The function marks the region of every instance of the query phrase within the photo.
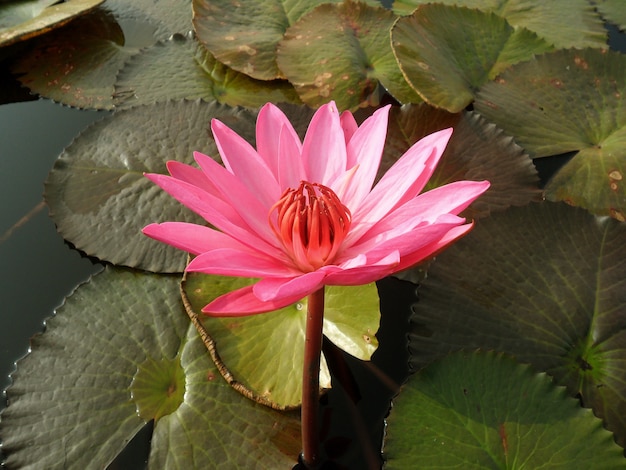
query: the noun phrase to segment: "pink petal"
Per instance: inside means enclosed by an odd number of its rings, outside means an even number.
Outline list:
[[[256,125],[256,143],[257,151],[274,175],[276,179],[280,181],[279,174],[279,163],[280,147],[298,150],[291,156],[295,159],[300,160],[300,157],[302,145],[298,136],[292,125],[288,119],[280,109],[270,102],[263,106],[259,112]]]
[[[321,106],[314,115],[309,126],[303,143],[302,156],[307,174],[307,181],[314,183],[328,184],[333,181],[346,170],[346,150],[344,134],[340,124],[339,115],[335,103],[331,102]]]
[[[350,111],[344,111],[340,116],[340,123],[343,130],[346,146],[358,128],[358,125],[353,115]],[[348,155],[347,168],[351,168],[357,163],[350,160],[350,155]]]
[[[194,157],[207,177],[221,192],[225,201],[236,211],[240,218],[246,222],[247,226],[268,244],[273,246],[278,247],[278,242],[275,235],[272,231],[268,221],[269,210],[271,206],[267,206],[261,201],[257,200],[256,194],[252,193],[246,185],[234,175],[227,171],[212,159],[202,154],[195,152]],[[277,188],[276,182],[270,181],[268,185],[272,184]],[[277,199],[273,200],[272,205],[279,199],[277,195]]]
[[[221,157],[226,167],[261,203],[265,207],[269,209],[278,199],[281,194],[277,179],[264,160],[250,144],[229,128],[219,121],[214,119],[211,123],[212,132]]]
[[[165,175],[157,174],[146,174],[145,176],[159,186],[184,205],[198,214],[218,229],[244,244],[267,253],[272,253],[276,251],[276,247],[266,242],[263,238],[259,237],[258,233],[250,227],[230,205],[222,200],[191,184]]]
[[[233,291],[219,297],[211,302],[201,310],[209,316],[220,317],[237,317],[268,312],[283,308],[300,301],[303,297],[283,298],[267,301],[261,301],[253,292],[253,286],[246,286],[246,287]]]
[[[434,189],[419,195],[393,211],[373,226],[365,233],[357,243],[359,244],[365,243],[368,238],[380,239],[381,233],[386,238],[393,238],[404,232],[409,231],[423,222],[432,223],[443,214],[458,214],[468,207],[472,202],[486,191],[491,184],[487,181],[457,181]]]
[[[199,272],[217,275],[241,277],[264,277],[268,276],[279,277],[292,276],[299,273],[290,267],[290,263],[285,260],[278,260],[259,252],[255,252],[245,247],[221,248],[214,246],[202,253],[191,261],[185,269],[190,272]]]
[[[357,177],[352,179],[350,184],[341,197],[343,203],[350,207],[356,208],[370,191],[374,182],[380,163],[387,133],[388,118],[390,106],[384,106],[367,119],[363,123],[353,135],[347,147],[348,163],[348,169],[358,165]]]
[[[400,261],[400,257],[398,251],[391,251],[382,258],[374,262],[360,266],[338,270],[330,274],[326,277],[325,284],[330,285],[360,285],[369,283],[383,278],[397,271],[397,267]]]
[[[347,244],[353,243],[368,229],[395,208],[416,196],[423,188],[432,174],[439,160],[452,133],[452,129],[446,129],[429,135],[414,144],[386,173],[364,200],[357,213],[353,214],[353,230],[346,240]]]
[[[289,129],[283,126],[280,130],[278,148],[277,154],[278,158],[277,178],[281,192],[289,188],[296,189],[302,180],[306,180],[306,173],[301,155],[301,145],[299,141],[294,140],[290,133]]]
[[[264,278],[254,285],[253,289],[256,296],[263,301],[277,300],[281,298],[291,298],[296,297],[300,299],[317,290],[323,286],[323,281],[327,274],[321,270],[317,270],[294,277],[276,278]]]
[[[184,181],[200,188],[217,196],[219,193],[213,184],[207,179],[202,170],[180,162],[174,161],[167,161],[167,167],[170,175],[176,179]]]
[[[158,224],[156,223],[146,226],[142,231],[145,235],[157,240],[168,244],[180,249],[196,255],[220,247],[227,247],[235,249],[246,249],[244,245],[226,234],[205,226],[190,223],[180,222],[167,222]]]

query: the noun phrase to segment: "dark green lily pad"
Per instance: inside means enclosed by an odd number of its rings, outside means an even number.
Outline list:
[[[217,117],[253,143],[256,117],[254,113],[213,103],[181,101],[161,103],[119,111],[94,124],[80,135],[60,156],[46,181],[45,198],[50,208],[50,213],[63,237],[85,253],[110,262],[157,272],[183,272],[186,260],[186,254],[167,245],[150,239],[141,233],[141,229],[149,223],[171,220],[205,223],[202,219],[191,212],[143,176],[144,172],[166,173],[165,163],[170,160],[192,163],[194,150],[219,158],[215,144],[208,130],[211,119]]]
[[[626,8],[621,0],[595,0],[594,5],[602,16],[605,21],[612,23],[618,26],[622,31],[626,30]]]
[[[607,217],[599,219],[580,209],[562,204],[543,202],[496,213],[479,221],[473,231],[438,257],[432,265],[418,292],[419,302],[415,305],[410,345],[413,367],[418,369],[453,350],[492,349],[514,355],[517,359],[551,375],[557,384],[566,386],[570,395],[580,397],[583,404],[604,420],[608,429],[615,433],[617,442],[623,446],[626,442],[626,288],[626,258],[622,255],[626,242],[626,225]]]
[[[235,8],[230,0],[193,0],[194,26],[199,39],[217,60],[235,70],[260,80],[270,80],[284,77],[276,64],[276,46],[283,36],[288,27],[294,23],[307,11],[322,3],[327,3],[322,0],[309,0],[305,2],[291,2],[284,0],[240,0]]]
[[[283,40],[278,45],[278,65],[289,81],[293,83],[302,100],[310,106],[316,107],[332,99],[340,109],[353,109],[368,103],[376,105],[378,98],[375,94],[379,81],[400,103],[420,102],[421,98],[406,83],[391,52],[389,32],[396,18],[391,11],[357,2],[345,2],[340,4],[328,4],[317,7],[288,29]]]
[[[391,110],[387,140],[379,173],[379,177],[387,171],[408,148],[423,137],[439,130],[452,127],[454,131],[440,162],[428,183],[426,190],[459,180],[487,180],[491,182],[491,188],[476,201],[462,214],[466,217],[474,218],[484,217],[494,211],[502,210],[512,206],[523,205],[540,198],[537,173],[528,155],[508,136],[495,126],[476,114],[471,112],[452,114],[445,111],[436,109],[423,103],[418,105],[407,105]]]
[[[626,99],[626,57],[619,53],[594,49],[558,51],[540,56],[505,71],[499,79],[484,86],[477,95],[475,109],[507,132],[535,158],[576,151],[577,155],[560,170],[546,188],[546,197],[553,200],[564,200],[571,204],[584,207],[595,214],[612,216],[620,220],[626,220],[626,187],[622,179],[626,172]]]
[[[3,411],[0,429],[8,468],[58,468],[67,462],[76,468],[105,468],[143,426],[149,417],[141,418],[131,397],[132,381],[142,374],[148,363],[155,374],[168,374],[173,360],[178,363],[185,381],[185,393],[180,406],[168,408],[156,423],[151,443],[150,468],[215,468],[219,465],[229,468],[291,468],[299,451],[299,429],[297,417],[279,413],[251,402],[232,390],[219,376],[180,302],[178,276],[162,276],[136,273],[108,267],[104,272],[78,289],[48,323],[46,333],[34,338],[31,353],[19,363],[13,384],[8,390],[9,406]]]
[[[474,8],[487,12],[492,12],[504,18],[515,28],[525,28],[535,33],[557,48],[568,48],[573,47],[580,48],[589,47],[606,48],[607,35],[601,20],[588,0],[461,0],[441,0],[436,3]],[[393,3],[395,13],[408,15],[419,5],[431,3],[427,0],[400,0]],[[621,8],[623,14],[623,3],[619,0],[614,0],[615,8]],[[604,3],[600,1],[593,4]]]
[[[214,318],[201,314],[201,308],[218,296],[256,282],[250,279],[213,276],[196,273],[187,273],[182,287],[184,302],[188,313],[198,329],[218,368],[226,380],[244,395],[268,406],[279,409],[294,408],[301,404],[303,357],[307,303],[307,299],[279,310],[252,316],[232,318]],[[369,360],[378,345],[375,335],[378,329],[380,317],[378,293],[375,283],[359,286],[326,286],[324,333],[327,338],[343,350],[362,360]],[[330,374],[323,358],[319,382],[322,388],[330,388]]]
[[[0,5],[0,46],[5,46],[43,34],[66,24],[78,16],[86,13],[100,4],[105,0],[68,0],[61,3],[57,0],[30,0],[26,1],[6,1]]]
[[[438,4],[428,4],[420,7],[410,16],[399,18],[391,32],[393,51],[407,81],[425,101],[434,106],[443,108],[451,112],[461,111],[474,100],[475,93],[481,85],[493,79],[502,71],[513,64],[530,59],[533,55],[544,52],[552,48],[547,42],[525,28],[514,28],[503,18],[492,13],[486,13],[478,10]]]
[[[175,35],[169,40],[161,42],[133,56],[120,72],[115,87],[114,101],[117,107],[125,107],[153,103],[158,101],[201,98],[208,101],[213,100],[233,106],[259,107],[267,102],[300,102],[295,90],[288,82],[279,80],[267,81],[256,80],[233,70],[216,61],[206,49],[198,44],[195,40],[181,35]]]
[[[591,411],[581,409],[577,401],[567,396],[563,387],[555,387],[545,374],[535,372],[527,365],[519,365],[509,358],[491,353],[475,353],[455,354],[431,365],[410,378],[394,402],[388,421],[384,450],[387,457],[385,468],[392,469],[424,468],[460,468],[467,469],[578,468],[611,469],[622,468],[625,463],[621,450]]]
[[[159,5],[168,7],[166,16],[162,8],[155,7],[153,0],[141,0],[147,7],[145,11],[138,10],[141,4],[115,0],[106,2],[105,7],[79,18],[60,30],[52,32],[33,44],[33,48],[22,54],[12,67],[12,71],[20,76],[21,82],[39,95],[67,105],[83,108],[112,109],[114,88],[117,73],[132,55],[177,31],[169,27],[183,27],[179,19],[182,11],[190,26],[191,16],[189,0],[162,0]],[[162,16],[174,19],[170,24],[161,22],[159,18],[150,15],[160,11]]]

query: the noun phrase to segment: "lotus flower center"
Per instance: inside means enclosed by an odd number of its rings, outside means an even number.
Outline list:
[[[297,189],[287,189],[278,201],[270,210],[270,224],[274,232],[283,245],[286,252],[300,270],[306,272],[313,271],[332,262],[348,232],[351,222],[351,214],[348,208],[342,204],[338,196],[329,188],[321,184],[302,181]],[[277,212],[275,222],[272,218],[273,212]]]

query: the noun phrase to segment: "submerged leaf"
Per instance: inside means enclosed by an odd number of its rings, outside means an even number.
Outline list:
[[[621,445],[626,444],[626,312],[626,258],[622,255],[626,240],[626,225],[609,218],[597,219],[581,209],[548,202],[506,210],[481,220],[470,234],[447,250],[430,266],[428,276],[419,289],[419,301],[416,305],[410,342],[413,368],[419,368],[453,350],[493,349],[513,355],[521,362],[531,363],[537,370],[547,372],[573,396],[579,396],[585,406],[591,407],[597,416],[602,417]]]
[[[375,104],[378,98],[374,95],[379,82],[400,102],[420,102],[421,98],[406,83],[391,52],[389,32],[396,18],[391,12],[380,7],[374,7],[355,1],[350,1],[340,4],[324,4],[309,13],[287,30],[285,37],[278,46],[278,63],[280,68],[294,85],[302,100],[314,108],[334,99],[340,109],[354,109],[369,102]]]
[[[514,28],[503,18],[494,14],[471,9],[434,4],[420,6],[411,16],[400,18],[391,30],[393,51],[407,81],[427,103],[444,108],[451,112],[461,111],[473,101],[476,90],[487,81],[492,80],[503,70],[515,63],[530,59],[534,55],[552,49],[548,43],[524,28]]]
[[[449,356],[410,377],[394,402],[388,421],[384,450],[387,457],[385,468],[394,469],[423,468],[460,468],[469,469],[502,468],[577,468],[612,469],[624,467],[624,460],[621,450],[613,441],[610,433],[603,429],[602,424],[589,410],[583,410],[575,400],[567,396],[563,387],[555,387],[546,375],[534,372],[528,365],[519,365],[509,358],[491,353],[474,352]]]
[[[626,173],[626,99],[626,57],[619,53],[594,49],[558,51],[540,56],[507,70],[497,81],[486,84],[478,93],[475,109],[515,138],[534,157],[543,157],[578,150],[577,155],[560,170],[546,188],[546,196],[553,200],[563,200],[571,204],[584,207],[596,214],[613,216],[619,220],[626,220],[626,186],[622,178]]]
[[[141,229],[150,222],[170,220],[204,223],[205,222],[142,176],[144,172],[166,173],[165,163],[170,159],[192,164],[194,150],[216,157],[219,153],[208,131],[210,120],[214,118],[221,120],[252,142],[256,123],[254,113],[213,103],[180,101],[161,103],[149,106],[140,106],[117,112],[94,124],[80,135],[63,153],[57,161],[46,182],[45,197],[59,232],[76,247],[90,255],[114,263],[157,272],[182,272],[185,265],[185,254],[174,248],[148,238],[141,233]]]
[[[251,279],[215,276],[196,273],[187,273],[183,285],[183,297],[188,313],[198,328],[218,368],[227,381],[243,394],[261,403],[278,409],[293,408],[301,404],[303,358],[307,304],[307,299],[279,310],[261,315],[232,318],[212,318],[201,313],[202,307],[218,296],[253,283]],[[362,360],[369,360],[377,346],[375,334],[378,329],[380,315],[377,289],[375,283],[361,286],[327,286],[326,291],[324,333],[327,338],[343,350]],[[323,359],[319,381],[322,388],[330,388],[330,374]]]

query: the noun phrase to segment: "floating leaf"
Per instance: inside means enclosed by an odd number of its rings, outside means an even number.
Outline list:
[[[558,48],[566,48],[575,47],[580,48],[589,47],[606,48],[607,35],[601,20],[588,0],[475,0],[440,0],[436,3],[460,6],[479,9],[488,12],[492,12],[504,18],[515,28],[525,28],[532,31]],[[428,0],[403,0],[394,2],[394,10],[399,14],[410,14],[417,6],[431,2]],[[623,0],[613,0],[615,5],[623,11]]]
[[[473,231],[442,254],[429,268],[428,276],[419,289],[419,301],[416,305],[410,342],[413,368],[417,368],[456,349],[492,349],[516,356],[520,362],[531,363],[537,370],[547,372],[573,396],[580,396],[583,404],[604,420],[621,445],[626,444],[626,359],[626,258],[622,255],[626,240],[626,226],[609,218],[597,219],[583,210],[556,203],[529,204],[497,213],[479,221]]]
[[[577,155],[560,170],[546,188],[546,196],[553,200],[561,200],[586,208],[595,214],[610,215],[621,220],[626,220],[626,187],[622,179],[626,172],[626,99],[626,56],[615,52],[588,49],[559,51],[543,55],[505,71],[497,81],[486,84],[478,93],[475,109],[515,138],[534,157],[543,157],[578,150]]]
[[[624,4],[622,0],[595,0],[594,3],[595,8],[599,11],[605,21],[612,23],[618,26],[622,31],[626,30],[626,9],[624,8]]]
[[[205,48],[199,46],[195,40],[176,34],[170,40],[159,43],[133,56],[121,71],[116,82],[115,103],[118,107],[134,106],[138,104],[148,104],[169,99],[197,99],[213,100],[233,106],[259,107],[267,102],[289,102],[296,103],[300,101],[292,86],[287,82],[278,80],[270,81],[256,80],[233,70],[216,61]]]
[[[146,422],[137,415],[137,405],[131,397],[133,377],[151,376],[170,375],[174,364],[175,378],[184,375],[185,395],[179,406],[168,408],[155,424],[150,461],[151,468],[215,468],[218,464],[230,468],[291,468],[296,459],[299,447],[299,429],[296,418],[257,405],[233,391],[218,375],[194,327],[190,325],[180,302],[178,277],[141,274],[109,267],[89,283],[80,287],[48,323],[47,332],[33,339],[32,352],[19,363],[13,385],[7,390],[10,405],[3,411],[0,429],[8,468],[57,468],[68,462],[74,468],[105,468]],[[141,387],[133,391],[144,393]]]
[[[154,34],[155,40],[164,40],[173,34],[179,34],[186,35],[193,30],[191,0],[134,0],[130,2],[127,0],[107,0],[105,5],[107,9],[115,13],[116,17],[123,23],[131,22],[131,33],[134,26],[138,23],[148,23],[156,27]]]
[[[581,409],[577,401],[567,396],[563,388],[554,386],[548,377],[501,355],[474,352],[449,356],[421,371],[409,379],[394,402],[389,418],[385,439],[386,469],[428,468],[501,469],[542,468],[573,468],[614,469],[624,467],[624,459],[620,448],[613,442],[611,434],[602,428],[602,423],[588,410]]]
[[[423,103],[419,105],[407,105],[391,110],[387,140],[379,173],[379,177],[387,171],[409,147],[426,135],[450,127],[454,128],[453,135],[438,165],[425,190],[455,181],[464,180],[487,180],[491,182],[491,188],[467,209],[463,215],[470,218],[483,217],[493,211],[502,210],[513,205],[518,206],[539,199],[538,179],[536,170],[527,154],[499,129],[474,113],[451,114],[443,110],[438,110]]]
[[[43,34],[66,24],[78,16],[88,12],[103,2],[105,0],[67,0],[61,3],[57,0],[29,0],[25,1],[6,2],[0,5],[0,46],[5,46]]]
[[[284,77],[276,64],[276,47],[288,27],[297,21],[305,12],[322,3],[327,3],[322,0],[308,0],[304,2],[292,2],[285,0],[240,0],[234,9],[231,0],[193,0],[194,26],[199,39],[217,60],[237,71],[261,80],[270,80]]]
[[[434,4],[420,6],[411,16],[400,18],[393,27],[391,34],[394,53],[407,81],[428,103],[452,112],[459,112],[472,102],[476,91],[481,85],[494,78],[503,70],[515,63],[530,59],[533,55],[550,50],[551,45],[524,28],[513,28],[505,19],[494,14],[471,9]]]
[[[57,161],[46,182],[45,197],[59,232],[76,247],[90,255],[110,262],[157,272],[181,272],[185,265],[185,254],[179,250],[148,238],[140,232],[143,227],[152,222],[171,220],[205,223],[201,219],[144,177],[143,172],[166,173],[165,162],[172,159],[192,164],[194,150],[213,156],[219,155],[208,129],[211,118],[220,119],[250,141],[254,141],[255,115],[250,112],[213,103],[180,101],[137,107],[117,112],[94,124],[81,134],[63,153]]]
[[[307,299],[277,311],[252,316],[232,318],[212,318],[201,313],[202,307],[218,296],[256,282],[249,279],[214,276],[196,273],[187,273],[183,284],[184,300],[188,313],[198,328],[222,375],[241,393],[261,403],[280,409],[296,407],[301,403],[303,358],[307,304]],[[332,342],[345,351],[362,360],[369,360],[377,345],[375,334],[378,329],[380,315],[377,289],[375,283],[359,286],[330,286],[326,288],[324,333]],[[321,387],[330,389],[330,377],[328,369],[323,361],[320,376]]]
[[[390,11],[353,1],[338,4],[325,4],[316,8],[287,30],[285,37],[278,46],[278,65],[295,87],[303,102],[315,107],[334,99],[340,109],[353,109],[375,99],[371,96],[380,82],[400,102],[418,102],[422,99],[407,85],[391,52],[389,38],[389,32],[396,18]]]

